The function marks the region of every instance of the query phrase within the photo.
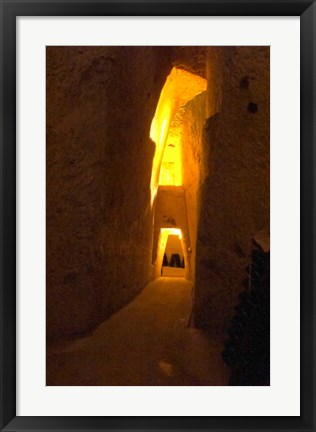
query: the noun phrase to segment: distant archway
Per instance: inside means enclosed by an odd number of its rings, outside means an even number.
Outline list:
[[[184,241],[181,229],[177,228],[161,228],[158,242],[157,253],[157,257],[156,264],[161,276],[166,276],[172,275],[185,277],[185,271],[181,264],[185,262],[184,252],[185,248],[185,241]],[[172,271],[164,271],[166,267],[172,267],[180,270]],[[164,262],[164,256],[167,261]]]
[[[161,276],[178,277],[185,277],[185,262],[183,249],[182,242],[182,235],[181,238],[177,235],[173,234],[169,234],[167,241],[163,258],[162,267],[162,271]]]

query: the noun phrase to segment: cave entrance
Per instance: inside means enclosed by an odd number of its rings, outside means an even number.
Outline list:
[[[181,277],[185,277],[185,269],[184,271],[185,265],[182,244],[178,236],[170,234],[168,237],[164,254],[162,266],[162,270],[161,272],[162,276]]]
[[[184,249],[182,233],[180,229],[174,228],[162,228],[160,238],[159,244],[160,252],[162,257],[161,268],[161,276],[178,277],[185,277],[185,268]]]

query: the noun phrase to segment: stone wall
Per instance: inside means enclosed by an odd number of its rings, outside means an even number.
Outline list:
[[[171,68],[171,49],[155,47],[47,47],[47,271],[47,334],[48,340],[74,335],[87,331],[129,301],[145,286],[152,276],[152,224],[153,218],[150,202],[150,179],[155,145],[149,138],[150,127],[162,87]]]
[[[227,47],[208,50],[208,100],[207,107],[208,117],[204,132],[203,152],[207,160],[208,171],[200,183],[201,209],[198,230],[195,291],[195,324],[220,333],[226,328],[239,292],[243,289],[242,281],[246,276],[245,270],[250,250],[251,238],[260,231],[269,231],[270,213],[269,177],[270,133],[269,129],[270,109],[269,73],[270,69],[269,47]]]
[[[188,254],[188,262],[190,271],[188,275],[189,279],[195,282],[196,264],[196,254],[197,232],[201,209],[201,185],[206,175],[207,169],[205,156],[206,152],[203,148],[203,139],[204,127],[206,119],[206,92],[203,92],[186,104],[184,112],[182,127],[182,150],[183,172],[183,184],[185,199],[188,227],[188,232],[190,252]]]

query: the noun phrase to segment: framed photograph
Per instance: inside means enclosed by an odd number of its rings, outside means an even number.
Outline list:
[[[161,1],[45,1],[40,2],[1,0],[1,334],[1,431],[188,430],[315,430],[315,251],[314,203],[315,185],[315,1]]]

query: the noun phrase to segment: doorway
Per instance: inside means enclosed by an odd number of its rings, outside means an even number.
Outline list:
[[[161,271],[161,276],[172,277],[185,277],[185,262],[183,250],[182,239],[182,235],[180,229],[178,233],[168,233],[168,235],[164,252]]]

